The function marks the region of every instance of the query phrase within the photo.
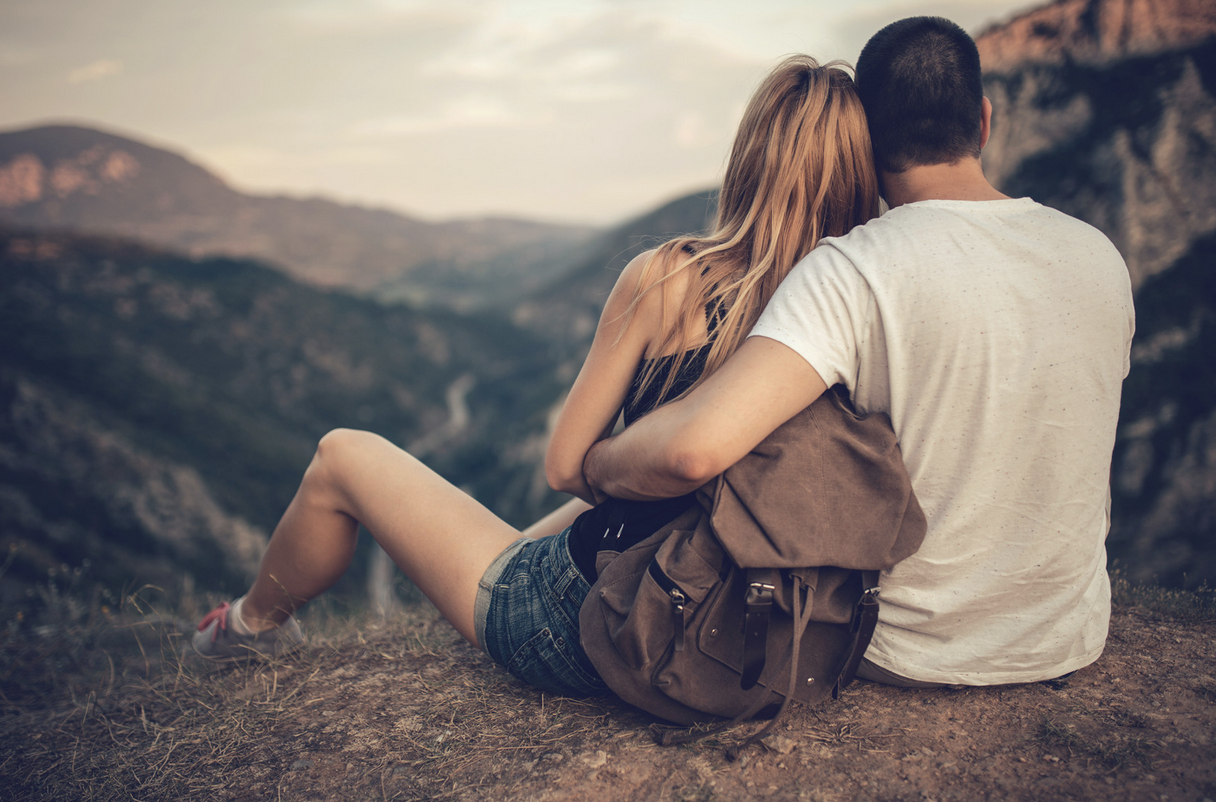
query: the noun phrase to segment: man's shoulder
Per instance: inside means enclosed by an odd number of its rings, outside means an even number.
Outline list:
[[[995,247],[1003,240],[1012,239],[1025,243],[1028,234],[1038,241],[1044,253],[1063,244],[1080,245],[1109,249],[1112,255],[1118,255],[1106,235],[1088,223],[1028,198],[1015,198],[992,201],[926,200],[899,206],[840,237],[826,238],[820,243],[829,247],[821,259],[834,250],[864,273],[869,267],[880,268],[901,262],[916,261],[919,255],[941,255],[941,250],[955,244],[972,248],[988,243]]]

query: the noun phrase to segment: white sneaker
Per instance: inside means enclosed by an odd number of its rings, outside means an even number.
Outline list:
[[[231,628],[228,621],[233,606],[226,601],[205,616],[200,623],[191,642],[196,653],[205,658],[218,661],[244,659],[257,657],[262,659],[280,656],[300,647],[304,642],[304,637],[294,618],[289,618],[279,627],[252,635],[239,634]]]

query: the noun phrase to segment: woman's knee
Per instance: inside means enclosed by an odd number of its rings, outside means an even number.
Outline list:
[[[353,468],[366,459],[372,451],[383,444],[383,438],[370,432],[351,429],[334,429],[322,437],[318,443],[313,459],[307,470],[305,478],[306,482],[323,485],[337,489],[341,487]]]
[[[384,439],[377,435],[367,431],[343,428],[338,428],[330,431],[322,437],[318,443],[316,451],[316,459],[333,461],[367,448],[373,443]]]

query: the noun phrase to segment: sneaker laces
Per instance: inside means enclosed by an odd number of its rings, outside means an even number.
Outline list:
[[[201,632],[203,631],[214,622],[219,622],[211,637],[211,642],[214,643],[218,635],[221,630],[226,631],[228,613],[231,606],[229,602],[225,602],[210,612],[203,618],[197,628]]]

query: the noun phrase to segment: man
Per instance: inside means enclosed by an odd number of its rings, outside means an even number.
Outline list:
[[[1102,652],[1110,614],[1104,543],[1109,526],[1109,468],[1134,323],[1129,279],[1122,259],[1108,240],[1090,226],[1026,199],[1010,199],[993,188],[983,176],[979,154],[989,135],[991,106],[982,93],[978,51],[965,31],[944,19],[920,17],[895,22],[871,38],[857,64],[857,85],[866,108],[884,197],[892,211],[843,237],[826,240],[793,270],[737,354],[697,390],[593,448],[584,466],[588,484],[602,495],[648,498],[680,495],[719,473],[833,384],[844,383],[859,410],[888,412],[930,529],[919,552],[882,576],[882,615],[860,676],[908,686],[1029,682],[1058,677],[1093,662]]]

